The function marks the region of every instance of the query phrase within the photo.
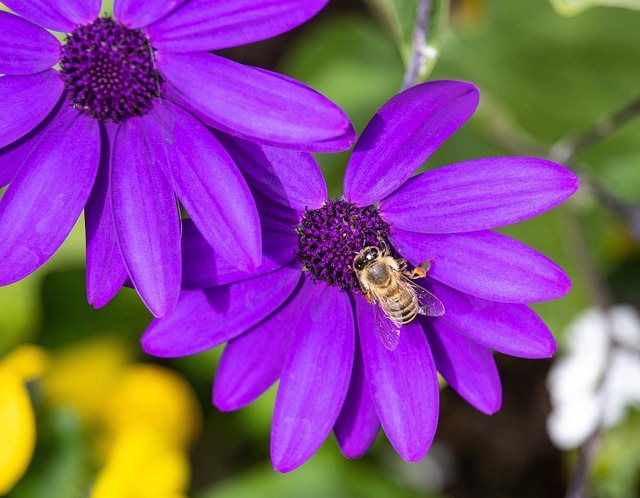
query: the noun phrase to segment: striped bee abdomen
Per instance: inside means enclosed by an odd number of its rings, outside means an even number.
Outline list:
[[[384,292],[387,303],[387,312],[392,320],[399,324],[405,324],[409,323],[419,314],[418,302],[412,288],[408,288],[402,281],[394,280],[392,284],[386,288]]]

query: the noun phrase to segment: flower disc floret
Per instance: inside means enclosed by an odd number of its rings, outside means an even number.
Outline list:
[[[328,200],[320,209],[306,210],[298,229],[298,257],[314,281],[320,280],[330,285],[338,286],[343,290],[360,291],[358,279],[352,267],[355,255],[366,246],[384,243],[390,246],[388,238],[390,225],[381,218],[376,207],[372,206],[361,208],[342,199]]]
[[[153,97],[160,97],[159,87],[160,77],[156,70],[153,49],[149,41],[142,31],[129,29],[117,21],[107,18],[100,18],[90,24],[79,27],[67,37],[66,43],[61,50],[61,72],[69,99],[74,107],[82,113],[103,121],[112,121],[117,123],[131,117],[144,115],[150,110]]]

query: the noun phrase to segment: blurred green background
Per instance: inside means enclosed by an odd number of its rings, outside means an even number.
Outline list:
[[[274,390],[249,407],[236,413],[219,413],[210,403],[211,386],[220,350],[177,360],[161,360],[142,354],[138,340],[151,317],[134,292],[124,288],[108,306],[96,311],[86,303],[84,277],[84,237],[82,219],[58,253],[40,270],[21,282],[0,289],[0,358],[23,344],[37,344],[50,361],[41,381],[30,384],[38,437],[33,463],[8,497],[76,498],[85,496],[106,464],[101,446],[114,428],[101,412],[119,396],[123,372],[140,363],[162,366],[186,381],[197,398],[197,404],[186,393],[175,423],[193,436],[183,446],[191,473],[188,495],[198,498],[366,496],[379,497],[446,496],[462,497],[495,496],[562,496],[575,461],[575,452],[563,453],[554,448],[546,435],[545,424],[550,405],[544,382],[552,360],[535,361],[497,356],[504,390],[502,411],[490,418],[475,411],[448,388],[443,388],[440,422],[433,447],[422,463],[408,464],[398,457],[381,432],[370,453],[358,461],[343,458],[332,436],[307,464],[286,476],[273,472],[269,460],[269,436]],[[550,152],[553,146],[589,128],[640,93],[640,11],[596,6],[573,17],[562,17],[594,2],[560,1],[536,0],[471,0],[444,2],[436,0],[427,40],[438,56],[429,62],[429,79],[462,79],[474,82],[481,90],[480,108],[470,121],[430,158],[424,169],[480,157]],[[270,40],[223,52],[226,56],[241,62],[278,71],[303,81],[332,99],[347,112],[359,133],[380,106],[399,91],[405,69],[417,0],[333,0],[320,14],[300,28]],[[589,282],[593,268],[585,264],[584,252],[590,253],[618,301],[640,306],[640,253],[626,222],[601,205],[586,187],[560,209],[503,230],[557,261],[571,277],[574,286],[567,298],[534,306],[562,344],[562,329],[581,311],[593,305]],[[614,195],[629,202],[640,202],[640,120],[635,120],[577,157],[580,173],[596,179]],[[606,435],[589,482],[595,496],[639,496],[640,415],[636,412]],[[341,179],[350,153],[318,156],[332,196],[341,195]],[[120,409],[126,416],[130,407],[122,402]],[[637,1],[618,2],[638,7]]]

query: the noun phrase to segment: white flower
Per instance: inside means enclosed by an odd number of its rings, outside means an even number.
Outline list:
[[[640,318],[635,309],[630,306],[623,305],[610,308],[608,318],[603,312],[592,309],[583,312],[565,331],[566,355],[555,362],[549,373],[547,385],[551,398],[552,410],[547,421],[547,431],[553,443],[560,449],[570,449],[581,445],[600,424],[606,428],[620,423],[624,417],[628,406],[640,404]]]

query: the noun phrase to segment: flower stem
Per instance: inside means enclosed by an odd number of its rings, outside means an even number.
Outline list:
[[[489,135],[496,143],[518,154],[536,156],[547,156],[550,160],[562,164],[580,176],[582,185],[588,187],[595,198],[604,206],[617,215],[627,220],[635,241],[640,244],[640,203],[629,203],[616,197],[603,186],[598,180],[587,173],[576,158],[578,154],[595,145],[600,141],[609,137],[625,124],[640,115],[640,94],[608,117],[571,140],[558,143],[549,151],[531,139],[527,134],[515,132],[495,122],[490,122]]]
[[[566,493],[564,498],[583,498],[586,493],[586,485],[588,472],[592,460],[596,453],[600,440],[600,426],[598,426],[581,447],[576,466],[573,473]]]
[[[413,33],[413,41],[411,58],[403,79],[401,90],[405,90],[417,84],[421,75],[424,73],[426,66],[427,40],[429,16],[431,9],[431,0],[420,0],[416,12],[416,21]]]
[[[585,230],[583,221],[578,214],[569,209],[562,212],[567,240],[571,242],[569,246],[571,255],[579,268],[581,268],[586,287],[589,293],[590,299],[596,307],[608,317],[608,311],[614,303],[614,298],[602,269],[595,258]],[[611,333],[608,337],[612,337]]]
[[[554,147],[555,155],[561,163],[570,160],[585,150],[614,134],[619,128],[639,115],[640,115],[640,95],[639,95],[611,115],[568,142]]]

